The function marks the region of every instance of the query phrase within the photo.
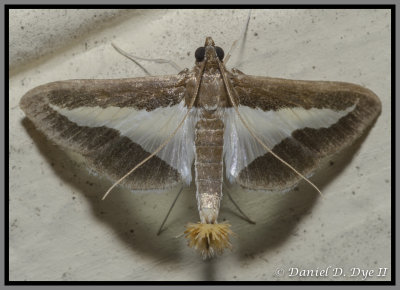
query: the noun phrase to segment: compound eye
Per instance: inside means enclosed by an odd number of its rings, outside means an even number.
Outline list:
[[[215,47],[217,55],[220,61],[223,61],[224,56],[224,52],[222,48],[217,46]]]
[[[200,47],[196,49],[195,54],[196,61],[199,62],[203,61],[205,57],[205,47]]]

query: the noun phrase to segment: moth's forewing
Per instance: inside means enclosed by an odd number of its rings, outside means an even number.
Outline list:
[[[111,80],[73,80],[50,83],[33,89],[23,96],[20,105],[26,115],[49,139],[62,147],[82,155],[92,169],[114,181],[120,178],[145,158],[162,143],[175,128],[186,112],[185,108],[181,105],[185,95],[184,76],[178,76],[157,77]],[[155,157],[147,162],[123,182],[128,188],[142,190],[163,189],[173,186],[192,176],[184,176],[182,169],[188,166],[190,156],[186,158],[188,153],[183,148],[182,144],[186,142],[183,135],[178,134],[167,147]]]
[[[310,176],[321,162],[321,160],[338,152],[353,142],[376,120],[381,110],[381,104],[378,98],[372,91],[357,85],[339,82],[311,81],[301,81],[262,77],[248,76],[240,73],[231,76],[232,84],[237,96],[242,115],[249,120],[256,132],[273,151],[305,176]],[[255,143],[244,143],[238,152],[242,152],[243,157],[237,156],[238,160],[233,163],[227,164],[227,172],[231,171],[236,173],[235,181],[246,188],[270,191],[283,191],[293,187],[302,179],[298,175]],[[246,131],[241,128],[238,135],[246,135]],[[229,163],[229,157],[224,160]]]

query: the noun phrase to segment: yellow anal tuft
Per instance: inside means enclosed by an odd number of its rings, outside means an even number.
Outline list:
[[[217,254],[222,254],[225,248],[229,248],[231,250],[232,246],[229,240],[229,236],[234,233],[230,229],[230,224],[226,223],[216,224],[196,223],[189,223],[186,227],[185,236],[188,240],[188,245],[198,251],[202,255],[204,259],[213,257]]]

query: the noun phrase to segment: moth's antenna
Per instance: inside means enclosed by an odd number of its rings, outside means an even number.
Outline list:
[[[243,35],[242,35],[240,48],[238,58],[236,59],[240,60],[242,59],[244,51],[244,49],[246,41],[248,29],[251,16],[251,10],[249,10],[248,16],[245,28],[244,29]],[[237,63],[236,64],[237,66]]]
[[[235,40],[232,45],[225,57],[223,61],[224,64],[226,65],[231,56],[233,51],[235,50],[239,40],[240,41],[241,41],[239,56],[239,60],[242,55],[243,55],[245,40],[247,36],[247,34],[250,18],[251,14],[251,10],[249,10],[249,11],[245,27],[240,38]]]
[[[223,61],[225,65],[226,63],[227,65],[227,63],[231,56],[231,54],[236,47],[238,40],[237,38],[233,43],[231,47],[225,57]]]
[[[182,71],[182,70],[176,63],[171,60],[161,59],[151,59],[143,58],[129,54],[118,47],[113,43],[110,44],[113,46],[114,50],[115,49],[121,54],[134,62],[141,68],[145,71],[145,73],[151,76],[151,74],[141,65],[136,61],[136,59],[145,61],[149,61],[161,64],[166,63],[172,66],[178,72]]]
[[[165,141],[151,154],[143,160],[116,182],[109,188],[102,198],[102,200],[104,200],[112,190],[115,186],[116,186],[131,174],[138,168],[141,166],[163,149],[171,140],[176,134],[180,128],[181,128],[190,112],[193,106],[195,101],[198,94],[201,81],[201,77],[202,77],[206,62],[205,60],[200,70],[199,78],[196,85],[192,100],[191,101],[188,107],[188,108],[187,112],[182,120],[177,127]]]
[[[227,81],[226,73],[222,64],[219,60],[217,60],[218,62],[220,71],[228,93],[229,98],[232,103],[235,110],[244,126],[245,126],[250,133],[262,147],[263,147],[272,155],[288,167],[294,172],[307,182],[318,191],[321,196],[323,196],[322,193],[315,184],[312,183],[309,179],[304,176],[288,163],[272,151],[256,134],[253,129],[249,127],[247,123],[239,112],[238,107],[232,95],[232,91],[228,84],[228,79]]]

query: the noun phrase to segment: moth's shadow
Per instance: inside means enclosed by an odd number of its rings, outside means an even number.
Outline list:
[[[253,259],[258,255],[267,253],[276,250],[291,236],[296,236],[307,235],[307,232],[298,232],[297,226],[302,219],[306,216],[312,214],[312,209],[318,199],[321,198],[317,191],[303,181],[300,185],[290,192],[282,194],[251,192],[237,188],[233,191],[236,202],[240,204],[242,209],[248,216],[256,221],[256,225],[252,225],[243,221],[238,221],[239,215],[232,205],[226,206],[225,210],[231,223],[241,223],[236,231],[237,237],[239,259],[245,261]],[[363,134],[357,141],[337,155],[327,160],[325,165],[321,167],[311,179],[324,194],[324,188],[338,176],[343,169],[347,167],[361,146],[367,135]],[[252,215],[253,208],[245,206],[249,202],[256,207],[255,214]],[[232,220],[232,213],[236,216],[235,221]],[[225,200],[225,204],[230,202]]]
[[[40,132],[39,132],[29,120],[25,118],[22,122],[22,124],[42,155],[52,167],[55,172],[71,190],[71,202],[74,202],[72,198],[72,191],[78,192],[84,196],[91,206],[92,213],[99,221],[108,225],[114,232],[117,237],[133,250],[141,254],[152,256],[157,259],[170,262],[179,259],[179,254],[182,247],[181,239],[175,238],[177,231],[172,231],[167,234],[163,233],[158,236],[156,234],[164,216],[176,193],[172,192],[167,194],[151,193],[135,194],[122,188],[116,188],[106,200],[102,202],[101,198],[105,192],[112,184],[111,182],[90,174],[84,165],[71,159],[71,155],[68,154],[58,146],[53,144]],[[180,199],[185,201],[188,197],[181,197]],[[158,213],[158,217],[154,218],[154,213]],[[174,221],[174,217],[167,224]],[[183,229],[183,222],[179,226]],[[114,249],[108,249],[110,252]]]
[[[167,224],[168,232],[157,236],[156,232],[176,193],[158,194],[151,197],[147,194],[134,194],[118,187],[106,201],[101,201],[101,197],[112,183],[89,174],[85,167],[76,163],[60,148],[52,144],[43,134],[36,130],[33,124],[26,118],[21,122],[41,153],[53,167],[54,172],[67,184],[86,198],[92,207],[92,214],[101,222],[108,225],[114,232],[116,236],[134,251],[150,256],[167,263],[177,263],[181,260],[182,246],[186,247],[186,242],[175,237],[178,233],[183,231],[183,226],[189,221],[194,221],[198,219],[193,187],[189,189],[189,194],[182,194]],[[304,182],[298,188],[286,194],[271,194],[248,192],[241,190],[233,191],[232,194],[236,201],[251,218],[256,219],[257,225],[249,224],[239,218],[236,210],[225,195],[220,213],[220,219],[228,219],[233,226],[237,237],[232,240],[241,260],[251,260],[258,254],[275,250],[292,235],[297,236],[296,227],[303,217],[311,213],[319,194]],[[368,134],[364,134],[355,143],[330,160],[334,162],[319,170],[312,180],[322,191],[351,161]],[[215,272],[209,270],[213,268],[214,262],[204,262],[204,280],[214,280]],[[251,214],[256,206],[257,216]],[[267,210],[263,211],[263,205],[269,205]],[[203,261],[193,253],[194,258]],[[158,213],[157,218],[152,216]]]

